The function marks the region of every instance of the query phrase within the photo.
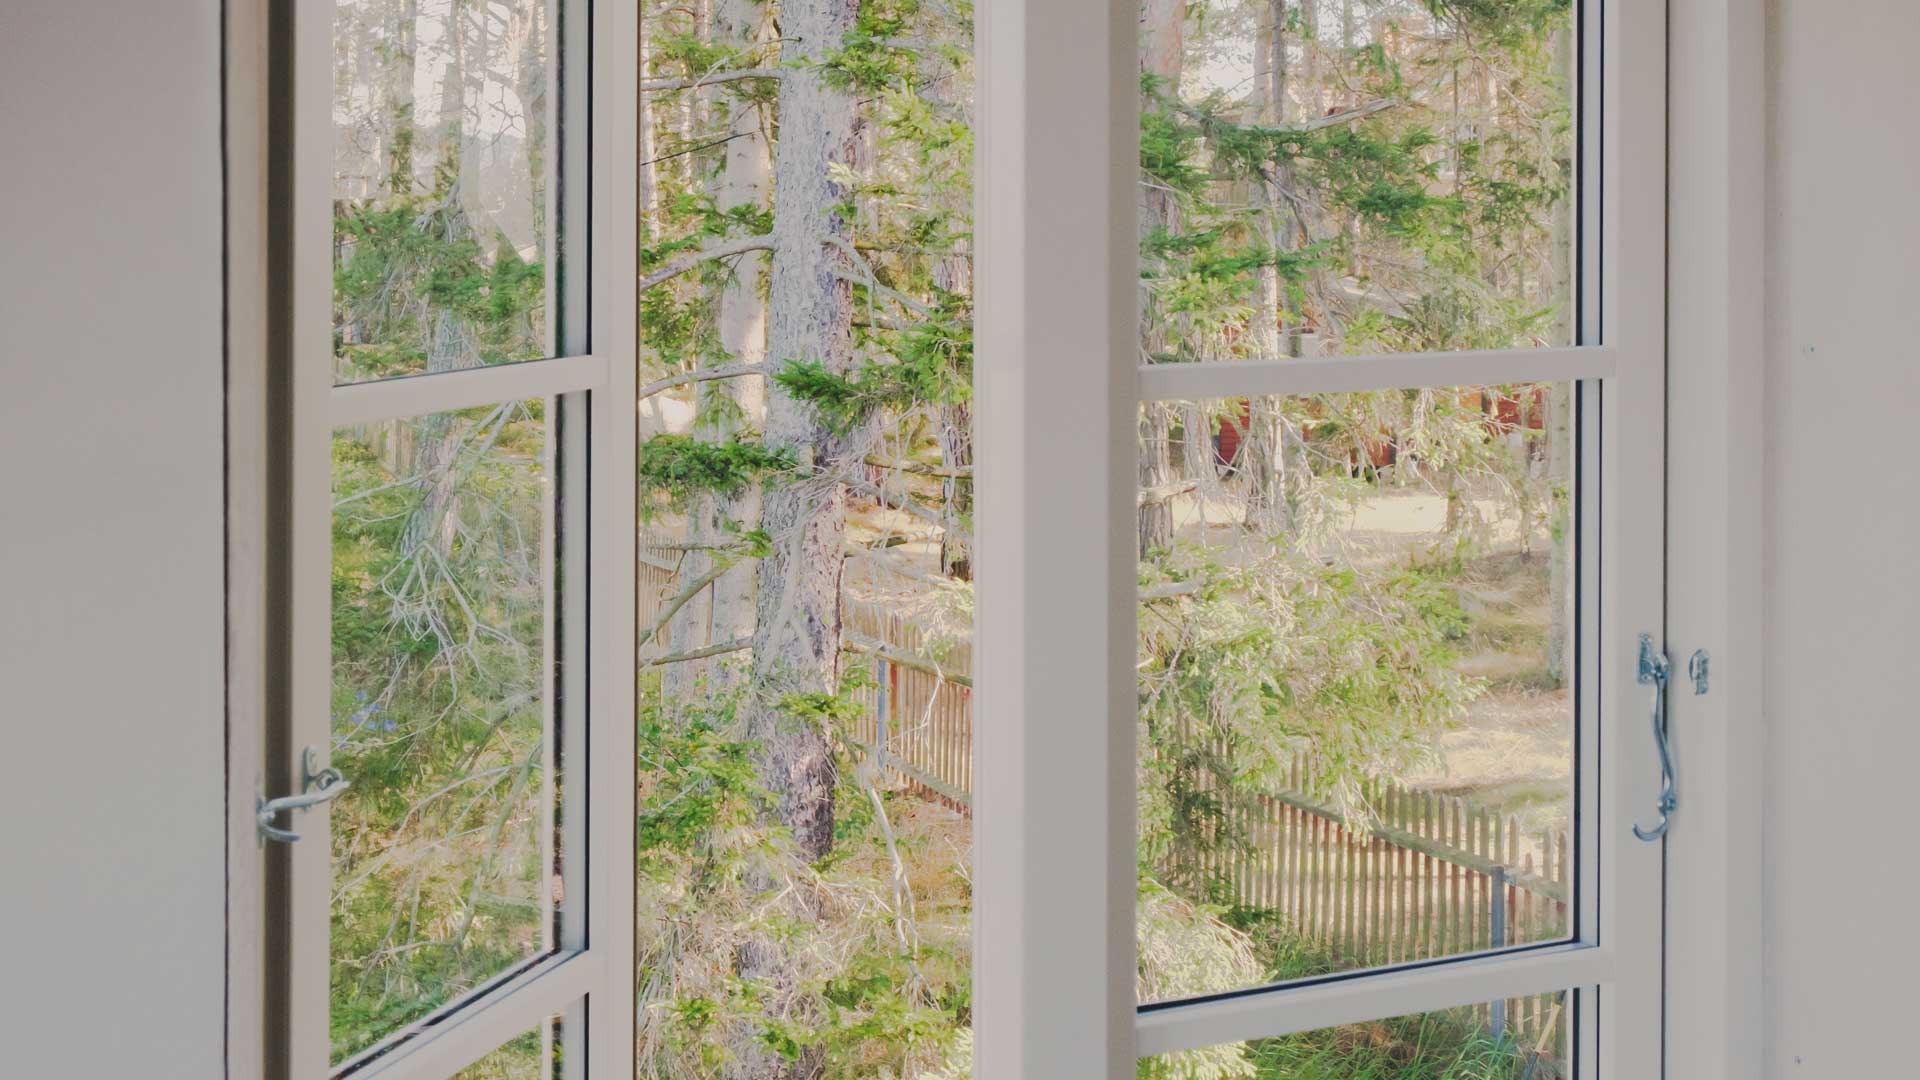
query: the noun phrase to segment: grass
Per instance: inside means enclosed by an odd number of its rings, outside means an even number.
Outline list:
[[[1528,1074],[1529,1054],[1509,1041],[1495,1041],[1463,1015],[1435,1013],[1321,1030],[1250,1043],[1243,1049],[1258,1080],[1520,1080]],[[1550,1060],[1534,1066],[1529,1080],[1543,1080],[1560,1075]]]

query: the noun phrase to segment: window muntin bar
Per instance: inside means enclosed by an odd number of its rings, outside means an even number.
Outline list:
[[[1211,361],[1183,364],[1152,364],[1139,367],[1139,394],[1142,401],[1193,400],[1233,395],[1337,393],[1407,387],[1463,386],[1601,378],[1613,375],[1618,359],[1617,351],[1603,346],[1524,350],[1477,351],[1271,360]]]

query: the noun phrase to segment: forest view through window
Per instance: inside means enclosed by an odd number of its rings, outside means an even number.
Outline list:
[[[995,568],[973,558],[972,258],[973,8],[961,0],[642,0],[639,659],[638,1075],[750,1079],[969,1076],[973,586]],[[1139,994],[1147,1002],[1566,936],[1570,892],[1569,513],[1574,385],[1545,383],[1151,403],[1141,408]],[[1573,12],[1567,0],[1141,0],[1141,362],[1151,364],[1564,345],[1572,339]],[[1320,1076],[1548,1076],[1538,1051],[1564,1040],[1560,1010],[1527,1008],[1495,1032],[1487,1009],[1439,1025],[1387,1024],[1313,1044]],[[1248,1044],[1142,1062],[1143,1076],[1200,1078],[1299,1076],[1289,1046]]]
[[[1454,385],[1413,384],[1402,389],[1144,402],[1139,429],[1139,1001],[1145,1004],[1563,939],[1571,933],[1574,760],[1572,523],[1576,384]],[[1339,357],[1564,346],[1573,343],[1576,22],[1572,0],[1259,0],[1249,3],[1142,0],[1141,25],[1141,363],[1338,361]],[[1564,1044],[1564,1012],[1468,1013],[1468,1023],[1369,1025],[1368,1040],[1422,1040],[1419,1049],[1300,1038],[1172,1055],[1154,1062],[1154,1076],[1560,1076],[1559,1070],[1516,1047]]]

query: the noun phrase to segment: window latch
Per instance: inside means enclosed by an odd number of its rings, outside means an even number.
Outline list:
[[[263,794],[257,799],[256,822],[261,843],[271,840],[282,843],[294,843],[301,839],[299,834],[275,825],[279,813],[306,809],[329,802],[349,788],[350,784],[339,770],[330,766],[322,767],[320,747],[308,746],[303,753],[303,787],[301,793],[269,800]]]
[[[1652,728],[1661,766],[1662,786],[1657,805],[1659,820],[1651,829],[1633,825],[1634,836],[1644,842],[1656,842],[1667,834],[1673,814],[1677,808],[1676,777],[1671,753],[1666,713],[1666,693],[1671,676],[1671,664],[1664,651],[1656,648],[1650,634],[1643,634],[1639,636],[1638,682],[1653,688],[1650,712]]]

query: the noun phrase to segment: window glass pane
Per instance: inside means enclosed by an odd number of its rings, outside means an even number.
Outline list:
[[[560,1075],[561,1053],[561,1018],[556,1016],[490,1053],[456,1075],[455,1080],[547,1080]]]
[[[1205,3],[1145,0],[1141,5],[1141,141],[1142,351],[1154,362],[1533,347],[1571,344],[1574,3],[1441,4],[1414,0],[1217,0]]]
[[[550,948],[556,902],[554,744],[547,671],[548,402],[534,400],[341,429],[333,441],[332,760],[353,785],[333,806],[331,962],[333,1056],[336,1063]]]
[[[1137,1071],[1138,1080],[1572,1080],[1571,993],[1560,992],[1326,1029],[1142,1059]]]
[[[1570,548],[1571,387],[1557,384],[1162,403],[1142,407],[1139,612],[1140,1000],[1153,1001],[1563,938],[1569,934],[1571,797],[1574,773]]]
[[[971,4],[771,4],[643,2],[641,380],[685,380],[640,402],[642,724],[639,733],[639,1074],[649,1076],[962,1078],[970,1074],[971,630],[972,559]]]
[[[549,282],[552,169],[550,62],[555,25],[550,0],[337,0],[335,7],[334,154],[334,376],[337,384],[541,358],[550,354]]]

